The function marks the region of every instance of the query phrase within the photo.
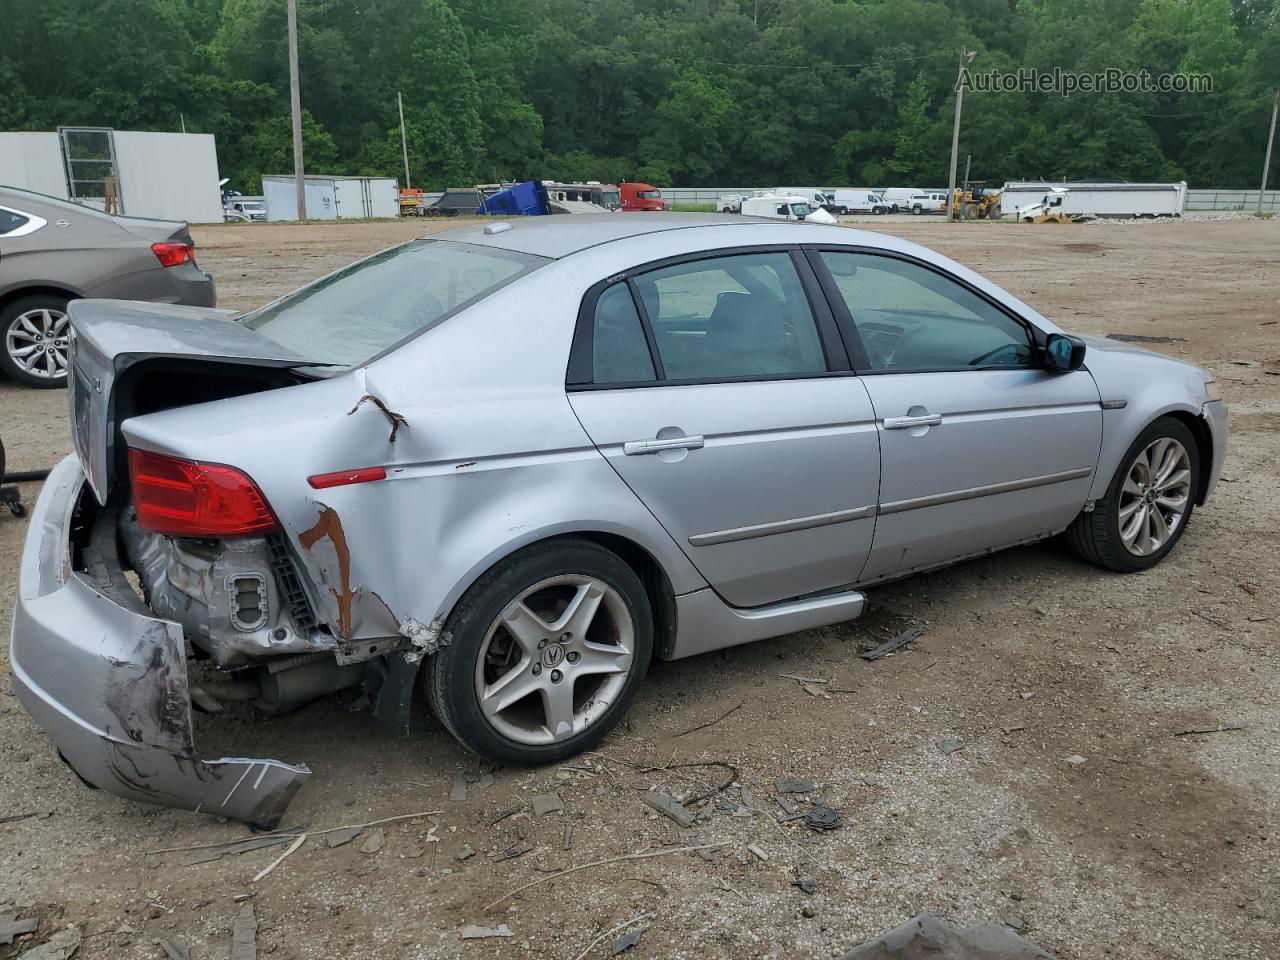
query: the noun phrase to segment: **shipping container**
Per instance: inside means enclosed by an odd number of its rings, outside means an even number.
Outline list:
[[[1068,182],[1019,181],[1006,183],[1000,200],[1003,217],[1012,218],[1019,207],[1039,202],[1052,186],[1069,190],[1061,207],[1067,215],[1089,215],[1101,217],[1180,217],[1186,205],[1187,183]]]

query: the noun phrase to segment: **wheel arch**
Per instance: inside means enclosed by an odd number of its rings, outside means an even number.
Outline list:
[[[14,302],[32,296],[53,296],[70,300],[82,298],[82,294],[67,286],[60,286],[54,283],[41,282],[33,284],[26,284],[8,289],[0,294],[0,310],[4,309]]]
[[[465,583],[460,583],[447,607],[437,616],[437,622],[446,623],[464,594],[490,570],[523,550],[560,540],[585,540],[596,544],[616,555],[634,571],[643,585],[651,606],[655,628],[654,653],[658,658],[668,659],[674,647],[677,622],[677,607],[674,588],[667,572],[651,551],[634,539],[617,532],[591,528],[562,530],[509,544],[500,554],[490,556],[487,563],[470,571]]]
[[[1171,411],[1164,415],[1183,423],[1190,431],[1195,440],[1200,468],[1195,499],[1196,505],[1203,505],[1207,498],[1209,490],[1214,451],[1213,440],[1210,429],[1203,417],[1185,410],[1178,409]]]

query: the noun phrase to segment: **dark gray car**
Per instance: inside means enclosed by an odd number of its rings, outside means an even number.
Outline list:
[[[0,184],[0,371],[21,384],[38,387],[58,387],[66,384],[68,331],[67,302],[83,298],[123,299],[211,307],[216,303],[213,277],[197,269],[192,238],[185,222],[111,216],[86,206]]]

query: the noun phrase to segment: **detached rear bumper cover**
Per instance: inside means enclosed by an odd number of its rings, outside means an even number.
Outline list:
[[[11,641],[11,663],[16,693],[28,712],[52,739],[67,762],[88,783],[126,798],[229,817],[273,828],[311,771],[270,759],[200,759],[194,748],[183,633],[179,624],[149,615],[135,598],[118,596],[71,567],[68,542],[72,514],[85,478],[74,455],[54,468],[36,504],[23,553]]]

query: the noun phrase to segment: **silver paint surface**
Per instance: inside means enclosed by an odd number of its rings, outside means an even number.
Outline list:
[[[1208,487],[1220,472],[1226,441],[1226,407],[1207,400],[1203,370],[1145,351],[1091,339],[1084,369],[1070,373],[986,369],[565,392],[566,370],[579,307],[588,287],[636,266],[667,257],[731,247],[798,243],[875,248],[919,258],[979,289],[1045,333],[1061,332],[1055,324],[970,270],[912,243],[859,230],[728,217],[630,214],[521,219],[499,234],[473,224],[434,236],[557,258],[361,368],[297,385],[156,412],[115,423],[109,401],[114,380],[136,362],[166,359],[285,368],[306,364],[259,335],[204,311],[158,311],[132,304],[82,303],[73,308],[77,447],[100,502],[110,497],[117,427],[129,446],[186,459],[235,465],[255,480],[280,522],[322,632],[344,663],[388,638],[396,644],[377,711],[405,729],[418,664],[449,641],[447,626],[457,600],[486,570],[524,546],[564,534],[624,541],[653,560],[676,603],[675,634],[658,645],[673,659],[859,616],[867,585],[1056,533],[1104,492],[1127,446],[1152,419],[1170,412],[1202,419],[1214,440]],[[83,478],[74,459],[51,476],[32,519],[13,630],[14,674],[24,703],[85,778],[121,794],[257,820],[307,776],[305,769],[262,760],[200,761],[191,747],[182,627],[171,617],[147,616],[118,605],[70,567],[68,518]],[[387,479],[316,490],[306,477],[383,466]],[[234,655],[268,658],[275,652],[250,630]],[[146,790],[120,772],[123,757],[149,772]],[[166,570],[177,555],[139,542],[138,560],[163,553]],[[403,418],[392,444],[387,417],[366,395]]]

